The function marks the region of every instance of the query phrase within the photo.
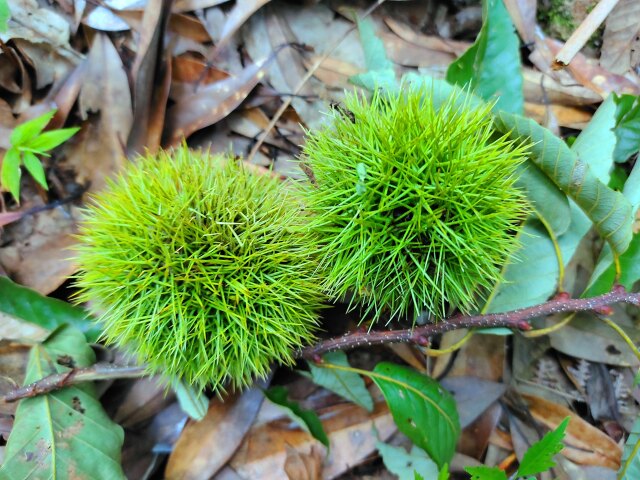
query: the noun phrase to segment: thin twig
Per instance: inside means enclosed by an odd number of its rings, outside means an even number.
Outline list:
[[[565,294],[560,294],[550,301],[534,306],[508,312],[468,316],[458,315],[447,320],[415,328],[398,330],[376,331],[358,331],[346,334],[340,337],[329,339],[301,350],[298,354],[299,358],[317,360],[322,354],[333,351],[350,349],[358,347],[384,344],[389,343],[403,343],[410,342],[425,346],[429,345],[429,337],[435,335],[458,329],[475,328],[487,328],[504,327],[516,330],[526,331],[531,329],[530,320],[539,317],[560,313],[586,311],[593,311],[599,313],[609,313],[609,306],[618,303],[626,303],[640,306],[640,293],[628,293],[622,286],[617,286],[610,292],[593,298],[571,299]]]
[[[11,391],[1,399],[5,402],[10,403],[25,398],[33,397],[54,391],[71,385],[88,381],[129,378],[138,378],[146,375],[148,370],[143,366],[123,366],[101,363],[97,363],[90,367],[82,368],[74,368],[67,372],[50,375],[30,384]]]

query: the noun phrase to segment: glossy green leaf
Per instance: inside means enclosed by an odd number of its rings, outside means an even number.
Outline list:
[[[27,170],[32,176],[43,188],[48,189],[45,172],[41,162],[36,156],[36,155],[30,152],[23,152],[23,159],[24,165]]]
[[[480,466],[475,467],[465,467],[465,471],[471,475],[471,480],[507,480],[508,477],[504,471],[496,467]]]
[[[640,97],[629,95],[624,95],[618,96],[614,94],[612,96],[616,106],[615,123],[615,127],[613,131],[617,139],[614,154],[614,158],[616,162],[624,162],[632,155],[640,150]]]
[[[57,111],[54,109],[40,116],[19,125],[12,131],[10,138],[11,145],[14,147],[21,147],[28,141],[34,138],[41,133],[51,120]]]
[[[532,161],[566,194],[576,202],[593,223],[598,232],[611,246],[614,251],[619,254],[623,253],[629,245],[632,235],[631,205],[623,195],[608,188],[590,169],[588,164],[584,162],[560,139],[531,119],[499,111],[495,116],[497,127],[504,132],[509,132],[513,138],[531,141]]]
[[[19,202],[20,186],[21,173],[20,164],[20,156],[18,150],[11,148],[6,151],[2,161],[1,179],[2,187],[8,190],[13,196],[16,201]]]
[[[561,451],[563,447],[563,443],[564,433],[569,422],[569,417],[566,417],[556,429],[548,433],[540,440],[532,445],[525,453],[520,463],[518,470],[517,475],[522,477],[532,475],[536,475],[546,471],[555,466],[555,463],[552,458]]]
[[[449,66],[447,73],[447,81],[453,84],[462,85],[469,85],[480,97],[487,99],[496,99],[496,108],[502,110],[515,113],[522,113],[524,104],[523,85],[518,37],[515,33],[513,24],[502,0],[483,0],[483,25],[475,42],[463,55]]]
[[[63,129],[53,130],[42,133],[24,143],[24,148],[37,152],[46,152],[62,144],[78,132],[80,128],[67,128]]]
[[[177,380],[172,385],[180,406],[185,413],[191,418],[197,421],[202,420],[206,415],[209,405],[209,398],[205,395],[203,391],[192,385],[187,384],[181,380]]]
[[[383,42],[376,36],[373,22],[367,18],[359,19],[357,23],[361,42],[365,57],[365,63],[367,68],[367,72],[350,77],[350,82],[357,85],[372,91],[378,88],[395,90],[398,86],[392,62],[387,58]]]
[[[390,409],[398,429],[410,438],[414,444],[426,451],[439,467],[450,461],[455,451],[455,447],[461,431],[455,401],[452,395],[431,378],[409,368],[386,362],[377,364],[370,377],[381,390]]]
[[[305,430],[328,448],[330,444],[321,422],[318,416],[314,411],[302,409],[298,403],[288,400],[288,393],[285,387],[277,386],[264,391],[265,396],[273,403],[283,408],[288,415]]]
[[[618,480],[636,480],[640,478],[640,418],[637,418],[634,423],[630,433],[626,441],[623,452],[620,469],[618,472]]]
[[[362,378],[357,373],[338,369],[327,368],[322,366],[324,364],[333,364],[348,367],[350,366],[348,362],[346,354],[342,351],[335,351],[327,354],[323,356],[323,364],[317,365],[312,362],[308,362],[313,382],[334,392],[350,401],[359,405],[370,412],[373,411],[373,400]]]
[[[125,478],[120,463],[120,451],[125,437],[122,428],[110,420],[97,398],[93,384],[85,383],[67,387],[49,394],[21,400],[17,409],[14,425],[5,450],[5,459],[0,470],[0,478],[15,480],[35,480],[56,479],[61,480],[83,478],[95,480],[116,480]],[[95,354],[86,342],[84,335],[70,326],[66,326],[54,331],[45,342],[32,348],[25,378],[25,385],[54,373],[63,373],[70,370],[69,366],[84,367],[92,365],[95,361]]]
[[[590,168],[595,175],[605,183],[608,183],[609,174],[614,163],[614,152],[616,145],[616,137],[613,131],[615,124],[615,115],[616,107],[612,96],[609,96],[599,107],[588,124],[582,131],[571,146],[571,150],[584,162],[589,164]]]
[[[381,455],[384,464],[388,471],[394,474],[401,480],[414,480],[416,475],[426,479],[437,479],[438,475],[438,468],[425,451],[413,445],[409,454],[404,448],[394,446],[378,441],[376,447]]]
[[[0,277],[0,312],[24,321],[33,323],[50,330],[53,330],[62,325],[67,324],[71,325],[84,333],[88,340],[92,342],[96,341],[101,332],[98,326],[83,309],[73,306],[66,302],[43,296],[37,292],[17,284],[5,277]]]

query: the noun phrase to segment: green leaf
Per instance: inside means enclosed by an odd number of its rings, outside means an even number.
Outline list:
[[[363,380],[357,373],[348,371],[323,367],[323,364],[317,365],[312,362],[308,362],[313,382],[330,390],[371,412],[374,406],[372,397],[367,389]],[[346,354],[342,351],[335,351],[327,354],[323,356],[323,363],[350,367]]]
[[[478,95],[488,100],[495,98],[497,109],[515,113],[522,113],[524,104],[523,85],[519,46],[519,40],[514,31],[514,27],[502,0],[483,0],[483,24],[475,43],[457,60],[450,65],[447,71],[447,81],[453,84],[464,85],[469,84]]]
[[[88,315],[84,310],[57,299],[46,297],[32,290],[17,284],[5,277],[0,277],[0,312],[24,321],[33,323],[50,330],[54,330],[61,325],[68,324],[83,332],[90,342],[95,342],[101,333],[101,329]]]
[[[396,78],[392,62],[387,58],[383,42],[376,36],[373,22],[368,17],[357,21],[360,38],[365,57],[365,63],[368,71],[364,73],[352,76],[349,80],[354,84],[372,91],[378,88],[393,90],[397,89],[398,84]]]
[[[471,480],[507,480],[507,476],[504,471],[496,467],[480,466],[475,467],[465,467],[465,471],[471,475]]]
[[[617,140],[614,153],[614,160],[617,162],[623,162],[640,149],[640,97],[625,94],[620,96],[613,94],[612,96],[616,106],[614,135],[615,134]]]
[[[125,437],[122,428],[110,420],[98,400],[93,384],[85,383],[67,387],[49,394],[21,400],[17,409],[14,425],[6,446],[4,462],[0,468],[0,478],[15,480],[64,479],[87,478],[99,480],[125,479],[120,463],[120,451]],[[82,333],[68,326],[56,330],[43,344],[32,347],[24,384],[31,383],[53,373],[63,373],[70,370],[69,365],[84,367],[92,365],[95,361],[95,355],[88,345]]]
[[[72,128],[69,128],[53,130],[42,133],[25,142],[24,148],[37,152],[46,152],[58,146],[66,141],[78,132],[80,129],[76,127]]]
[[[461,431],[455,401],[452,395],[431,378],[409,368],[386,362],[377,364],[370,376],[381,390],[390,409],[398,429],[410,438],[414,444],[426,451],[439,467],[450,461],[455,451],[455,447]]]
[[[12,148],[6,151],[2,162],[1,181],[3,188],[6,188],[13,196],[15,200],[19,203],[21,171],[20,166],[20,154],[16,149]]]
[[[543,218],[548,224],[557,237],[566,232],[570,224],[570,211],[568,198],[557,187],[533,162],[528,161],[523,164],[519,170],[516,185],[522,189],[535,209],[536,215]]]
[[[23,161],[26,169],[32,176],[43,188],[48,189],[45,172],[41,162],[33,153],[27,151],[23,153]]]
[[[376,447],[381,455],[384,464],[388,471],[398,476],[399,480],[415,480],[416,475],[421,478],[434,479],[438,478],[438,467],[424,451],[414,445],[409,454],[404,448],[394,446],[378,441]]]
[[[288,393],[285,387],[277,386],[264,391],[265,396],[273,403],[283,408],[289,416],[316,439],[329,448],[330,443],[319,418],[317,414],[310,410],[305,410],[300,407],[298,403],[288,400]]]
[[[533,444],[525,453],[520,463],[517,474],[519,476],[536,475],[546,471],[555,466],[555,463],[552,458],[563,449],[562,439],[564,438],[564,433],[569,422],[569,416],[563,420],[563,421],[556,429],[548,433],[539,441]]]
[[[57,110],[54,109],[40,116],[19,125],[14,129],[10,137],[10,142],[13,147],[22,147],[28,141],[34,138],[41,133],[51,120],[55,114]]]
[[[208,410],[209,400],[202,390],[192,385],[186,384],[184,381],[178,380],[172,383],[172,387],[175,393],[181,408],[191,418],[197,421],[201,420],[205,417]]]
[[[512,137],[521,140],[527,139],[531,141],[532,161],[566,194],[576,202],[594,224],[597,231],[611,246],[614,251],[619,254],[623,253],[629,245],[632,235],[631,205],[623,195],[608,188],[590,169],[588,164],[580,160],[575,153],[559,138],[533,120],[504,112],[498,112],[495,117],[497,127],[505,133],[510,132]]]
[[[635,421],[625,444],[622,457],[620,470],[618,472],[618,480],[636,480],[640,478],[640,416]]]
[[[613,96],[609,96],[599,107],[586,127],[575,140],[570,149],[582,160],[589,164],[594,174],[605,183],[607,184],[614,157],[614,151],[616,144],[616,136],[612,130],[615,124],[615,114],[616,108],[613,100]]]
[[[10,19],[11,13],[8,4],[7,0],[0,0],[0,33],[5,33],[8,29],[8,20]]]

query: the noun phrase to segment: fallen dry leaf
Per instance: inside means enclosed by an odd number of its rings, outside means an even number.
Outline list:
[[[285,473],[290,480],[319,480],[323,477],[321,475],[323,460],[322,450],[312,447],[308,454],[299,452],[299,451],[287,445],[286,450],[287,454],[284,466]]]
[[[211,400],[205,418],[200,421],[190,421],[184,429],[175,446],[170,456],[165,473],[165,478],[175,480],[181,479],[188,480],[194,480],[211,477],[222,468],[233,455],[251,426],[264,399],[261,389],[256,386],[241,393],[237,393],[227,397],[223,401],[218,398]]]
[[[244,0],[246,1],[237,2],[229,13],[223,26],[220,35],[220,37],[213,56],[215,59],[215,53],[220,50],[247,20],[256,12],[271,0]]]
[[[640,3],[636,0],[621,0],[612,11],[607,18],[603,35],[600,59],[600,65],[607,70],[613,73],[622,74],[628,72],[631,68],[632,51],[639,46],[637,36],[640,31]]]
[[[529,43],[533,42],[535,38],[536,18],[536,14],[537,0],[504,0],[505,5],[516,28],[520,36],[525,43]]]
[[[581,418],[573,411],[563,406],[554,403],[540,397],[523,394],[522,397],[527,401],[531,415],[538,421],[550,429],[554,429],[567,417],[571,417],[563,439],[566,447],[562,452],[566,457],[579,464],[602,466],[615,469],[619,469],[622,453],[622,449],[613,439]]]

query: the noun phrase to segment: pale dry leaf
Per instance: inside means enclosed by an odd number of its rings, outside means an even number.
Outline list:
[[[284,469],[288,479],[293,480],[321,480],[321,474],[323,459],[322,450],[312,447],[309,453],[303,453],[287,445],[286,448],[286,456]]]
[[[172,7],[172,12],[178,13],[187,12],[191,12],[200,9],[208,9],[215,6],[225,3],[229,2],[229,0],[174,0]]]
[[[606,20],[602,43],[600,61],[600,65],[613,73],[623,74],[630,70],[634,42],[637,38],[640,28],[640,3],[636,0],[621,0],[612,11]]]
[[[218,50],[229,41],[230,37],[234,35],[243,24],[256,12],[265,5],[271,1],[269,0],[246,0],[244,1],[237,1],[227,17],[220,34],[220,39],[216,47]]]
[[[504,0],[505,5],[516,28],[520,36],[525,43],[530,43],[534,41],[535,37],[537,0]]]
[[[78,62],[60,54],[59,48],[46,43],[33,43],[29,41],[21,39],[14,39],[15,46],[34,69],[36,74],[36,88],[41,89],[51,84],[55,84],[65,79],[76,66]]]

